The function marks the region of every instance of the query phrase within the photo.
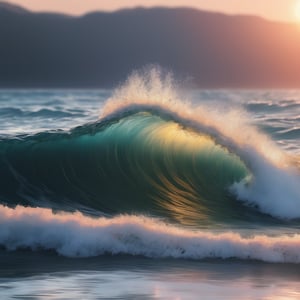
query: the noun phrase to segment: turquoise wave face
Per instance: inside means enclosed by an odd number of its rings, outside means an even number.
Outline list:
[[[244,162],[227,148],[217,143],[213,137],[191,128],[181,121],[163,112],[154,111],[148,110],[126,112],[93,124],[89,124],[76,128],[69,132],[54,132],[1,140],[0,145],[0,177],[2,178],[1,201],[9,205],[20,204],[38,206],[48,206],[60,209],[79,209],[111,215],[122,213],[143,213],[149,215],[162,216],[184,224],[220,222],[256,218],[260,215],[255,209],[243,206],[229,191],[231,185],[251,176]]]

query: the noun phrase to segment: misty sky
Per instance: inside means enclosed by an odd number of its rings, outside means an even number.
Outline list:
[[[262,16],[269,19],[286,21],[291,22],[300,21],[300,0],[217,0],[166,0],[164,1],[154,0],[80,0],[6,0],[5,2],[14,3],[35,11],[51,11],[79,15],[90,11],[101,10],[110,11],[126,7],[145,6],[189,6],[201,9],[217,11],[233,14],[249,14]]]

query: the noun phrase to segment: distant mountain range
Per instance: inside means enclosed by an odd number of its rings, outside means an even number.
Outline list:
[[[287,88],[300,87],[300,25],[275,22],[252,16],[229,16],[224,14],[207,12],[188,8],[139,8],[122,10],[110,13],[97,12],[78,17],[49,13],[33,13],[20,7],[0,2],[0,87],[110,87],[125,79],[132,70],[140,68],[148,64],[158,64],[183,78],[191,78],[196,86],[211,88],[217,87],[240,88]]]

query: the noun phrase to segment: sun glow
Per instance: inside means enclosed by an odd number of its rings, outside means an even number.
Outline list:
[[[297,1],[295,8],[295,15],[298,21],[300,22],[300,1]]]

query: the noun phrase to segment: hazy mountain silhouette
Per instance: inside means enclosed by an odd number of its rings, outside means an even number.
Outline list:
[[[4,10],[18,13],[29,13],[29,11],[17,5],[12,4],[4,2],[0,2],[0,10]]]
[[[261,18],[249,16],[231,16],[185,8],[155,8],[147,9],[141,8],[122,10],[111,13],[93,13],[78,17],[46,13],[33,13],[13,5],[0,3],[0,87],[80,87],[111,86],[126,78],[131,71],[151,63],[155,63],[172,70],[179,75],[192,77],[195,83],[201,87],[300,87],[300,29],[294,24],[267,21]]]

